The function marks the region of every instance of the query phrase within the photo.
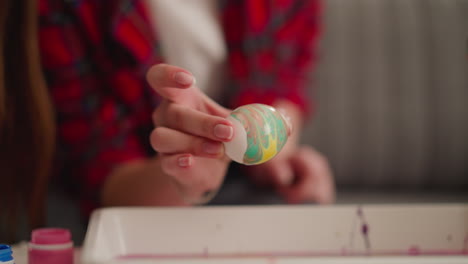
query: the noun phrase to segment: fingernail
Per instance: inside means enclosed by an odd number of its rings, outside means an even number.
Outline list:
[[[191,75],[187,73],[183,72],[177,72],[174,76],[174,80],[178,83],[182,85],[190,85],[194,83],[194,77]]]
[[[214,135],[219,138],[222,139],[231,139],[233,135],[233,129],[231,126],[220,124],[219,124],[214,127]]]
[[[192,158],[189,156],[183,156],[185,157],[180,157],[178,160],[178,165],[181,167],[189,167],[192,163]]]
[[[205,153],[210,154],[219,154],[221,151],[221,144],[217,143],[209,142],[205,142],[202,144],[202,148]]]

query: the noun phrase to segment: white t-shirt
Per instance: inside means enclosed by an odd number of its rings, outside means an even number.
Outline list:
[[[222,90],[222,83],[224,79],[227,51],[219,18],[219,14],[216,0],[145,0],[148,8],[148,13],[156,31],[161,47],[164,56],[167,63],[185,68],[194,74],[197,81],[197,86],[212,98],[216,100],[221,96]]]

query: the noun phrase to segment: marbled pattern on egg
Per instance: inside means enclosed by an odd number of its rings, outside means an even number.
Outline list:
[[[234,110],[231,114],[231,116],[240,122],[243,126],[246,132],[247,140],[247,149],[244,154],[242,163],[248,165],[253,165],[262,163],[268,161],[281,151],[287,140],[288,136],[288,127],[287,123],[279,112],[274,108],[270,106],[261,104],[252,104],[242,106]]]

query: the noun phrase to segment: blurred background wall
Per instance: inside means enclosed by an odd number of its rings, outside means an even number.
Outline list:
[[[325,0],[324,29],[319,56],[319,61],[314,75],[312,95],[318,103],[315,117],[306,130],[304,141],[313,145],[328,157],[335,171],[337,182],[340,186],[421,187],[459,188],[468,186],[468,4],[468,0]]]

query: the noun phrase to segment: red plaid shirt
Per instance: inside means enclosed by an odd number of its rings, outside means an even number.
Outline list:
[[[40,46],[44,71],[50,89],[58,123],[58,171],[80,194],[85,206],[89,209],[96,204],[101,185],[114,166],[121,163],[154,155],[150,147],[148,137],[152,128],[151,115],[157,103],[157,97],[148,86],[144,77],[148,68],[155,63],[163,62],[158,42],[141,1],[121,0],[112,1],[84,0],[39,0],[40,24]],[[222,0],[220,4],[220,14],[228,49],[229,69],[228,91],[229,107],[254,102],[270,104],[277,98],[287,98],[305,110],[310,107],[304,90],[318,32],[319,0]]]

